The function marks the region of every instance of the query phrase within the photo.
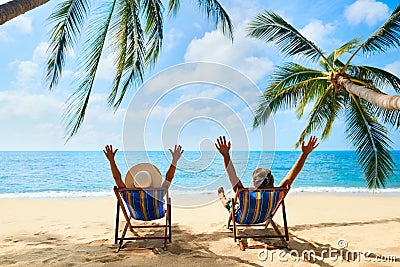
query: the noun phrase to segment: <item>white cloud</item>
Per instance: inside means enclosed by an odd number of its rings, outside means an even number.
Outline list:
[[[40,88],[43,82],[43,73],[44,65],[46,57],[46,51],[48,44],[44,42],[40,42],[36,47],[33,53],[31,60],[22,60],[24,61],[16,60],[9,65],[17,67],[17,73],[15,79],[13,83],[18,89],[25,90],[30,90],[34,89],[36,90]]]
[[[48,48],[48,43],[44,42],[40,42],[36,47],[33,52],[31,59],[27,60],[16,60],[9,65],[17,69],[17,73],[15,79],[12,83],[19,89],[24,90],[37,90],[42,88],[44,84],[44,74],[46,63],[47,56],[46,52]],[[63,73],[63,78],[71,78],[71,72],[64,68]]]
[[[0,124],[7,125],[0,133],[0,147],[5,150],[10,149],[31,150],[62,149],[85,150],[102,149],[103,145],[107,143],[112,143],[120,147],[122,136],[122,123],[125,112],[122,108],[115,113],[106,106],[106,94],[93,94],[87,110],[84,123],[77,134],[66,144],[64,144],[64,127],[62,123],[62,116],[65,109],[64,100],[58,96],[63,93],[35,94],[30,92],[16,91],[0,91]]]
[[[32,34],[33,30],[32,25],[32,18],[27,16],[21,15],[9,21],[6,25],[8,26],[17,28],[22,34]]]
[[[246,23],[243,23],[236,28],[235,35],[235,39],[233,43],[230,40],[223,36],[219,30],[215,30],[211,32],[207,32],[201,39],[193,39],[187,48],[184,58],[186,62],[195,61],[207,61],[221,63],[237,69],[249,77],[256,82],[265,76],[265,74],[271,71],[273,67],[271,60],[267,58],[265,44],[260,41],[248,38],[245,31]]]
[[[45,117],[51,117],[56,116],[60,117],[64,106],[64,103],[58,100],[51,95],[41,94],[31,94],[26,92],[20,91],[0,91],[0,106],[2,106],[2,109],[0,109],[0,119],[21,117],[28,118],[31,120],[38,120]]]
[[[164,144],[170,145],[176,143],[176,139],[183,130],[187,133],[179,142],[190,143],[190,149],[197,149],[197,141],[207,138],[215,139],[215,135],[228,133],[238,140],[247,140],[246,136],[247,130],[252,124],[252,116],[253,104],[257,104],[257,97],[262,93],[248,79],[234,70],[223,65],[207,63],[188,63],[170,68],[150,79],[136,93],[126,113],[124,132],[130,137],[124,141],[125,148],[142,150],[141,143],[143,139],[146,143],[146,148],[157,149]],[[254,142],[258,142],[262,139],[253,139]],[[245,148],[244,144],[236,147]],[[163,143],[158,143],[161,138]]]
[[[176,46],[184,35],[183,31],[180,30],[175,28],[171,28],[166,34],[164,43],[167,50],[171,49]]]
[[[18,61],[13,63],[18,65],[17,66],[17,72],[16,79],[14,83],[18,88],[19,89],[28,90],[37,89],[40,87],[42,80],[42,75],[41,70],[38,63],[37,63],[33,61]]]
[[[193,27],[198,30],[202,30],[202,27],[199,23],[195,22],[194,24],[193,22]]]
[[[230,4],[225,4],[224,7],[233,22],[235,23],[244,21],[254,17],[264,9],[264,5],[260,5],[259,1],[249,0],[245,1],[241,0],[231,0],[227,2]]]
[[[318,45],[329,42],[329,40],[328,36],[335,31],[335,26],[331,23],[324,24],[321,20],[312,19],[309,24],[307,24],[304,28],[300,29],[300,32],[307,38]]]
[[[385,66],[384,69],[389,72],[397,76],[398,77],[400,77],[400,61],[396,61],[392,63]],[[390,94],[398,95],[398,93],[391,88],[389,88],[385,90],[385,93]]]
[[[385,19],[389,16],[389,8],[385,3],[374,0],[358,0],[346,8],[344,15],[349,23],[355,25],[359,24],[364,21],[370,26],[376,25],[376,23]]]
[[[394,62],[385,66],[384,69],[400,77],[400,61],[395,61],[397,62]]]
[[[0,41],[5,42],[11,42],[13,40],[9,34],[3,29],[0,29]]]
[[[38,44],[38,45],[35,49],[33,55],[32,60],[38,62],[45,62],[45,60],[47,57],[46,52],[48,48],[49,44],[45,42],[42,42]]]

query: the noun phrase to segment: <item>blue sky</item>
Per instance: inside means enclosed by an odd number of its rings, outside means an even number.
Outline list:
[[[213,149],[212,142],[220,133],[231,136],[234,148],[240,150],[247,149],[258,150],[265,146],[279,150],[292,150],[299,134],[305,125],[306,119],[298,120],[293,111],[278,112],[264,129],[253,130],[251,126],[252,116],[246,108],[257,105],[257,92],[241,89],[235,94],[225,88],[208,84],[196,84],[169,91],[155,103],[151,113],[141,114],[142,107],[130,105],[137,91],[133,89],[127,93],[120,109],[114,113],[107,105],[107,96],[113,75],[112,70],[113,58],[107,49],[100,65],[97,79],[84,123],[77,135],[65,144],[62,117],[66,101],[73,91],[72,83],[77,71],[76,65],[79,57],[79,49],[70,53],[62,80],[57,88],[49,93],[43,80],[49,29],[46,19],[58,1],[51,2],[0,26],[0,122],[2,126],[0,133],[0,150],[100,150],[108,142],[124,149],[124,140],[142,140],[148,150],[160,150],[178,141],[188,150]],[[247,38],[245,29],[249,20],[263,10],[271,10],[282,16],[325,51],[329,52],[340,45],[358,36],[365,38],[384,22],[395,7],[397,1],[355,0],[342,0],[334,1],[316,0],[302,1],[298,0],[258,1],[225,0],[221,2],[229,13],[235,26],[235,39],[233,44],[211,25],[199,11],[194,1],[182,1],[181,9],[176,18],[165,18],[165,36],[163,50],[157,65],[146,77],[147,82],[164,70],[177,64],[199,61],[216,62],[230,67],[251,80],[261,91],[265,86],[274,67],[290,60],[281,57],[276,49],[259,41]],[[400,50],[396,49],[380,56],[357,57],[355,62],[380,67],[400,76]],[[321,143],[319,150],[346,150],[352,148],[345,137],[344,118],[336,119],[330,138]],[[124,118],[130,109],[138,116],[149,118],[146,128],[137,129],[135,122]],[[393,148],[400,149],[398,132],[392,131]],[[176,128],[171,128],[168,123]]]

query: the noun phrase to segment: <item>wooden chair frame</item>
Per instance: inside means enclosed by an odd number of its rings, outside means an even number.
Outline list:
[[[137,240],[160,239],[164,239],[164,244],[163,249],[166,250],[167,246],[167,240],[170,244],[172,241],[172,237],[171,232],[172,228],[171,219],[171,199],[168,194],[168,189],[153,188],[141,189],[118,188],[114,185],[114,192],[117,198],[116,222],[115,231],[114,244],[119,243],[116,252],[119,252],[123,244],[123,240]],[[167,207],[165,211],[165,224],[155,225],[148,225],[132,224],[131,221],[139,221],[132,218],[126,208],[126,204],[121,195],[125,191],[145,191],[147,190],[165,190],[165,198],[167,203]],[[137,236],[131,237],[125,237],[128,229],[135,235],[134,229],[138,229],[145,228],[164,228],[164,236],[147,236],[141,237]],[[119,236],[119,215],[121,209],[126,221],[124,228],[120,237]]]
[[[240,189],[236,192],[235,196],[232,200],[232,208],[228,222],[228,228],[233,230],[234,238],[235,242],[239,241],[239,245],[241,250],[245,250],[245,248],[258,248],[261,246],[245,246],[242,241],[242,238],[277,238],[281,239],[285,246],[266,246],[270,249],[286,248],[288,247],[289,235],[284,200],[290,188],[282,187],[274,187],[272,188],[264,189],[248,188],[244,188]],[[276,206],[274,211],[272,213],[271,218],[267,219],[265,222],[257,224],[238,224],[236,221],[235,206],[239,198],[239,193],[244,190],[253,191],[275,191],[280,190],[284,191],[284,196]],[[246,227],[265,226],[265,230],[270,224],[276,233],[276,235],[245,235],[240,233],[238,227]],[[277,225],[272,219],[281,205],[283,218],[284,228],[284,234],[282,234]],[[233,221],[233,227],[231,227],[230,222]]]

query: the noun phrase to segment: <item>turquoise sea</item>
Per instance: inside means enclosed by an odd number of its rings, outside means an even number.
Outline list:
[[[112,190],[114,183],[107,161],[102,151],[26,151],[22,152],[10,151],[1,151],[0,156],[0,198],[42,198],[99,197],[113,195]],[[292,191],[313,192],[369,192],[361,170],[353,151],[314,151],[308,158],[302,171],[292,187]],[[225,173],[221,156],[213,151],[204,152],[194,151],[185,151],[184,156],[179,163],[175,178],[171,187],[171,194],[215,194],[218,187],[222,185],[226,188],[231,188]],[[276,184],[285,176],[298,157],[300,152],[260,152],[256,151],[244,152],[238,152],[232,151],[232,156],[238,175],[247,186],[251,186],[251,174],[254,169],[259,166],[270,168],[274,174]],[[116,160],[124,176],[130,166],[142,162],[150,162],[158,166],[164,175],[169,166],[169,152],[160,151],[140,152],[126,152],[118,151]],[[400,192],[400,151],[393,151],[392,155],[396,164],[394,174],[388,181],[385,189],[378,192]]]

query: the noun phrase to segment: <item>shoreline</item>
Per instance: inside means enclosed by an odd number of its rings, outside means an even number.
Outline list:
[[[102,199],[113,198],[115,197],[114,193],[111,189],[110,191],[86,192],[79,191],[75,192],[62,192],[58,191],[54,192],[49,191],[43,192],[34,192],[12,193],[0,193],[0,200],[7,199],[13,199],[34,200],[38,199],[45,200],[53,200],[60,199],[64,200],[73,199]],[[292,195],[309,195],[322,196],[326,195],[337,196],[351,196],[390,197],[400,197],[400,188],[388,188],[384,191],[375,191],[377,192],[367,190],[363,191],[359,190],[360,191],[332,191],[320,190],[310,191],[297,188],[292,188],[288,193]],[[175,198],[184,199],[196,197],[197,198],[210,198],[218,197],[216,191],[170,191],[170,195]],[[230,189],[226,190],[227,196],[232,197],[234,196],[234,192]]]

